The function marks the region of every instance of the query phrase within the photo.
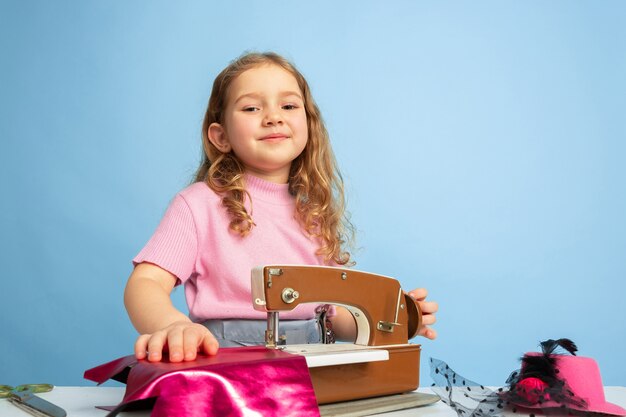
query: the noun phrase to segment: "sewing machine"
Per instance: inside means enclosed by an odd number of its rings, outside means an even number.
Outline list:
[[[421,322],[421,313],[415,301],[402,290],[398,281],[389,277],[344,268],[294,265],[266,265],[252,270],[252,295],[253,305],[256,310],[268,312],[268,324],[265,337],[267,347],[305,356],[309,369],[318,403],[323,404],[409,392],[419,388],[419,372],[420,345],[409,344],[408,340],[416,335]],[[331,304],[345,307],[353,315],[357,328],[357,335],[355,343],[295,345],[280,346],[278,338],[279,312],[292,310],[301,303]]]

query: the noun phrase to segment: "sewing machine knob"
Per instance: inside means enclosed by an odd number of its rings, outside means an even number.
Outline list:
[[[285,303],[290,304],[294,302],[295,300],[299,298],[299,292],[291,288],[284,288],[281,295],[282,299]]]

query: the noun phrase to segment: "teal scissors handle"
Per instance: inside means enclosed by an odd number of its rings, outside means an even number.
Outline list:
[[[14,392],[20,392],[29,391],[33,393],[41,393],[50,391],[55,387],[51,384],[24,384],[14,387],[6,385],[0,385],[0,399],[12,397]]]

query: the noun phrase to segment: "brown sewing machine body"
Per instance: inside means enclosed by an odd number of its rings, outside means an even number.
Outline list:
[[[294,265],[272,265],[255,268],[252,272],[252,296],[254,308],[268,313],[268,329],[266,333],[266,345],[270,348],[279,348],[277,341],[279,312],[292,310],[301,303],[331,304],[346,307],[354,317],[357,328],[357,337],[354,345],[341,343],[334,345],[293,345],[285,347],[288,352],[306,355],[309,368],[318,403],[323,404],[414,391],[419,385],[420,345],[409,344],[408,340],[416,335],[421,319],[421,314],[414,300],[403,292],[398,281],[388,277],[344,268]],[[325,355],[335,358],[324,364],[316,364],[308,359]],[[377,355],[376,359],[359,359],[360,355],[370,354]]]

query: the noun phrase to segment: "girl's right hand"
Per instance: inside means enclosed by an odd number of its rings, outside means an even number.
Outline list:
[[[144,334],[139,336],[135,344],[135,355],[137,359],[147,359],[151,362],[158,362],[162,360],[163,354],[166,350],[169,354],[169,361],[174,362],[191,361],[196,359],[198,352],[205,353],[209,355],[215,355],[219,349],[219,344],[215,338],[206,327],[201,324],[185,321],[180,321],[174,323],[163,329],[150,334]]]
[[[431,301],[425,301],[428,294],[427,290],[423,288],[419,288],[409,291],[408,293],[415,301],[418,305],[422,313],[422,325],[418,332],[418,335],[434,340],[437,336],[436,330],[432,329],[430,325],[434,324],[436,320],[435,314],[438,310],[438,303]]]

